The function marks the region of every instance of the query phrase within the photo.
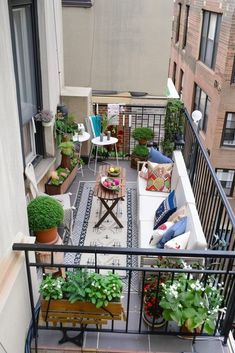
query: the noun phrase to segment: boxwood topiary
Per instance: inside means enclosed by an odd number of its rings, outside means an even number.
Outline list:
[[[135,155],[141,157],[147,157],[149,153],[149,149],[144,145],[136,145],[133,150],[133,155]]]
[[[153,139],[154,134],[152,129],[147,127],[138,127],[140,128],[135,128],[132,133],[132,137],[136,140],[143,140],[141,139],[148,141]]]
[[[32,231],[36,232],[41,230],[53,228],[59,226],[63,221],[64,216],[64,212],[63,208],[59,202],[53,198],[49,196],[38,196],[29,203],[27,207],[29,227]]]

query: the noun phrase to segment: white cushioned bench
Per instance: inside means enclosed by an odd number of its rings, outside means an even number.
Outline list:
[[[178,209],[182,206],[186,207],[187,224],[186,231],[190,231],[190,237],[187,245],[187,249],[198,250],[204,250],[208,247],[206,241],[196,207],[195,200],[181,151],[173,151],[173,158],[174,164],[173,166],[171,184],[171,190],[175,189],[175,196],[177,208]],[[170,194],[165,192],[147,191],[146,188],[147,181],[138,175],[137,182],[138,221],[139,231],[138,239],[139,243],[138,244],[139,248],[154,248],[148,244],[153,231],[153,227],[155,211],[161,203]]]

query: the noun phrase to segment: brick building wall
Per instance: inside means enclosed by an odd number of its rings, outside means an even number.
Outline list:
[[[235,53],[235,0],[193,0],[179,0],[175,2],[170,66],[169,71],[169,76],[173,78],[175,74],[175,86],[179,93],[181,85],[180,78],[182,76],[181,69],[184,73],[183,77],[182,100],[190,114],[194,109],[195,83],[209,96],[211,102],[208,117],[208,122],[206,131],[200,131],[201,138],[210,153],[210,158],[214,168],[235,169],[235,147],[225,147],[221,145],[221,140],[223,131],[226,112],[235,112],[235,84],[231,84]],[[221,25],[219,33],[218,42],[217,54],[214,68],[212,69],[199,60],[202,25],[203,21],[203,10],[214,12],[221,15]],[[187,4],[189,8],[188,25],[186,30],[186,8]],[[185,47],[184,45],[184,36],[187,29],[187,39]],[[179,23],[179,4],[181,4],[181,14]],[[235,209],[235,200],[232,200],[232,205]],[[178,41],[176,43],[178,28],[179,27]],[[233,195],[235,198],[235,192],[233,189]]]

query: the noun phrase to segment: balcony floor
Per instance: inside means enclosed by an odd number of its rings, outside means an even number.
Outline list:
[[[57,331],[41,330],[40,329],[38,341],[39,353],[47,353],[52,352],[57,353],[61,352],[65,353],[74,352],[107,352],[111,353],[118,352],[150,352],[187,353],[191,352],[204,353],[209,353],[213,352],[218,353],[227,353],[229,352],[228,348],[223,346],[221,340],[218,338],[198,338],[192,347],[192,339],[180,338],[176,336],[156,335],[145,335],[109,333],[86,332],[84,336],[84,345],[82,350],[72,343],[64,343],[62,346],[57,343],[61,338],[61,332]],[[92,171],[87,168],[87,164],[83,168],[84,177],[79,172],[69,190],[73,195],[73,200],[75,200],[76,191],[78,187],[79,181],[94,181],[96,177]],[[120,161],[120,165],[126,168],[127,174],[127,181],[136,181],[136,171],[130,167],[130,161]],[[138,313],[135,310],[135,301],[139,301],[139,297],[137,293],[132,293],[132,303],[133,309],[131,313],[132,320],[128,323],[135,325],[136,323],[135,317]],[[76,335],[72,331],[69,336]]]

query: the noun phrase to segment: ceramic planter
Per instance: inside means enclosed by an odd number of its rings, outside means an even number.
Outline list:
[[[47,194],[50,195],[56,195],[65,193],[75,178],[77,173],[78,168],[77,164],[62,184],[58,185],[59,186],[51,184],[51,178],[45,185],[45,189]]]

